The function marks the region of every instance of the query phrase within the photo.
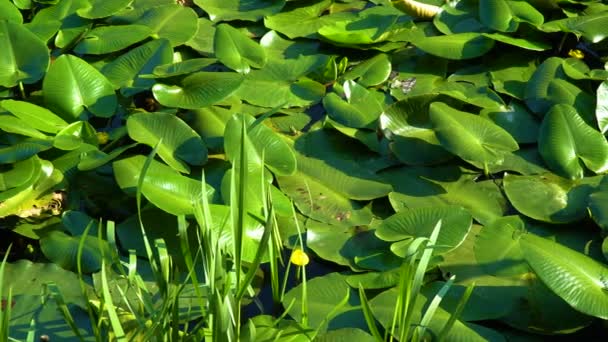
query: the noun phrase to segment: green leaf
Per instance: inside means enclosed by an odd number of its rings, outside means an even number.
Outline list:
[[[169,85],[158,83],[153,86],[152,90],[155,97],[160,103],[166,106],[179,108],[194,109],[202,107],[207,107],[225,99],[237,91],[243,82],[243,77],[241,74],[229,72],[197,72],[189,75],[182,79],[179,85]],[[218,87],[221,83],[222,87]]]
[[[164,39],[157,39],[144,44],[120,56],[113,61],[107,64],[102,68],[102,72],[114,86],[114,88],[121,88],[121,94],[128,96],[149,89],[154,85],[154,80],[141,78],[141,75],[152,73],[156,67],[164,64],[169,63],[173,60],[173,51],[168,41]]]
[[[342,12],[326,15],[322,15],[324,11],[328,9],[333,2],[330,0],[323,0],[309,5],[308,3],[300,4],[300,7],[295,6],[291,6],[286,10],[274,15],[268,16],[264,19],[264,25],[268,28],[276,31],[285,35],[291,39],[298,37],[309,37],[316,34],[319,29],[324,26],[341,21],[346,21],[355,19],[358,16],[354,13]]]
[[[0,173],[0,191],[4,191],[24,185],[29,185],[36,181],[39,178],[41,170],[41,160],[35,156],[34,157],[14,163],[6,170]]]
[[[596,94],[596,108],[595,115],[598,126],[602,134],[608,133],[608,81],[604,81],[598,86]]]
[[[30,126],[24,121],[18,118],[8,114],[0,114],[0,130],[1,130],[7,133],[11,133],[44,140],[47,139],[47,136],[41,132]]]
[[[21,24],[10,21],[0,20],[0,51],[4,51],[0,56],[0,82],[0,86],[5,87],[11,87],[16,86],[20,82],[28,84],[34,83],[42,78],[48,67],[50,59],[48,50],[46,44],[33,33],[26,28]]]
[[[44,139],[28,138],[13,143],[9,146],[4,146],[0,147],[0,164],[14,163],[15,162],[27,159],[35,155],[39,152],[47,150],[52,147],[52,140]]]
[[[391,73],[391,61],[387,54],[379,54],[358,64],[354,68],[343,75],[344,80],[355,80],[363,86],[367,87],[379,85],[386,81]]]
[[[355,290],[349,287],[345,280],[346,277],[338,273],[330,273],[307,281],[306,286],[306,297],[302,297],[302,284],[295,287],[285,294],[283,303],[290,304],[293,300],[294,304],[289,311],[290,316],[294,317],[296,321],[302,322],[303,318],[301,312],[302,302],[305,301],[308,308],[308,322],[311,327],[318,328],[322,331],[348,327],[355,328],[365,328],[365,321],[363,315],[359,307],[360,303],[359,298]],[[348,301],[344,303],[345,296],[347,296]]]
[[[84,143],[96,147],[98,144],[98,140],[95,128],[89,123],[85,121],[77,121],[67,126],[57,133],[53,142],[53,146],[59,149],[66,150],[74,150],[80,148]]]
[[[495,30],[504,32],[508,31],[511,32],[516,30],[517,24],[513,22],[509,7],[506,0],[480,0],[479,5],[479,16],[482,24]]]
[[[285,0],[263,0],[243,2],[239,0],[194,0],[195,5],[196,4],[209,14],[210,19],[213,21],[225,21],[236,20],[257,21],[265,17],[279,12],[285,4]]]
[[[210,187],[206,188],[206,194],[201,193],[202,186],[201,182],[181,175],[176,171],[169,167],[159,162],[153,160],[148,169],[142,184],[141,193],[153,204],[165,211],[174,215],[184,215],[193,214],[194,207],[193,202],[199,200],[203,195],[212,196],[214,190]],[[128,194],[134,195],[146,157],[139,155],[120,160],[113,163],[114,175],[119,186]]]
[[[20,11],[15,5],[8,1],[2,1],[0,4],[0,20],[5,20],[13,22],[19,24],[23,24],[23,19]]]
[[[432,55],[448,59],[457,60],[469,59],[479,57],[487,53],[493,48],[494,44],[493,40],[485,37],[480,34],[471,32],[469,33],[461,33],[449,35],[431,36],[427,37],[417,35],[412,37],[411,42],[418,48],[423,51]]]
[[[522,105],[515,101],[513,101],[507,106],[495,109],[485,109],[480,112],[480,116],[485,117],[491,120],[510,134],[519,144],[532,143],[537,142],[540,125],[536,118]]]
[[[563,223],[574,222],[587,216],[587,197],[601,180],[601,176],[593,177],[588,177],[578,180],[569,180],[550,173],[541,175],[529,176],[520,176],[508,174],[504,177],[503,183],[505,192],[511,203],[518,211],[527,216],[537,220],[553,223]]]
[[[147,38],[151,33],[150,29],[146,26],[142,25],[122,25],[118,26],[102,26],[94,28],[86,33],[79,44],[74,48],[74,52],[81,54],[89,54],[98,55],[105,54],[122,50],[130,46]]]
[[[443,103],[438,102],[430,104],[430,119],[433,124],[436,135],[442,146],[447,150],[478,167],[483,169],[487,168],[487,165],[500,163],[500,159],[499,152],[508,152],[517,150],[519,148],[517,143],[509,133],[497,125],[488,120],[476,115],[456,110]]]
[[[574,108],[568,105],[559,104],[552,107],[545,117],[541,125],[539,135],[539,152],[549,167],[559,175],[573,179],[584,177],[584,170],[581,162],[591,170],[597,173],[602,173],[608,170],[608,143],[602,134],[587,124]]]
[[[30,126],[40,131],[48,133],[56,133],[68,125],[63,119],[47,109],[25,101],[8,100],[0,101],[0,106],[25,122]]]
[[[251,128],[256,120],[252,116],[246,115],[240,116],[233,116],[231,120],[226,123],[226,128],[224,138],[225,153],[228,159],[234,163],[238,156],[240,141],[240,128],[244,119],[247,129],[247,134],[261,161],[263,155],[263,161],[275,174],[285,176],[293,175],[296,171],[296,156],[291,146],[279,135],[262,123],[255,124],[255,127]]]
[[[543,51],[551,49],[552,47],[549,42],[536,39],[535,37],[527,37],[523,38],[519,37],[513,37],[513,36],[501,33],[491,33],[493,34],[484,33],[483,36],[492,39],[496,41],[515,46],[521,48],[533,51]]]
[[[177,76],[186,75],[194,72],[203,71],[204,68],[213,64],[217,62],[217,59],[211,58],[194,58],[183,61],[174,63],[166,62],[168,64],[157,65],[153,70],[151,75],[147,74],[141,76],[144,78],[165,78]]]
[[[608,177],[604,176],[596,189],[589,196],[588,203],[591,216],[596,223],[604,230],[608,229]]]
[[[288,106],[307,106],[316,102],[320,101],[325,92],[325,87],[321,84],[304,77],[326,62],[326,56],[322,55],[315,55],[311,56],[301,56],[296,59],[278,60],[276,59],[268,60],[264,68],[257,70],[253,70],[246,76],[242,85],[235,95],[248,102],[254,105],[270,108]]]
[[[85,0],[86,5],[82,8],[77,11],[78,15],[84,18],[91,19],[95,19],[107,17],[127,7],[134,0]]]
[[[390,186],[373,179],[366,179],[346,174],[326,164],[321,160],[306,157],[297,154],[298,170],[293,176],[277,176],[280,189],[292,199],[297,207],[303,214],[320,221],[336,225],[347,225],[351,226],[369,224],[372,218],[371,210],[350,199],[369,199],[383,196],[390,191]]]
[[[586,314],[608,320],[608,296],[607,291],[608,267],[582,254],[561,245],[531,234],[525,234],[520,239],[520,244],[526,259],[534,271],[548,287],[574,308]]]
[[[329,117],[339,123],[354,128],[372,128],[382,111],[382,106],[378,101],[374,93],[353,81],[346,81],[343,86],[346,99],[346,102],[335,93],[328,94],[323,100],[323,104],[328,113]]]
[[[173,114],[161,113],[137,113],[130,116],[127,121],[127,128],[129,136],[136,141],[153,147],[157,146],[158,155],[170,166],[177,171],[184,173],[189,173],[190,169],[186,163],[193,165],[203,165],[207,160],[207,149],[203,141],[199,135],[183,121]]]
[[[257,43],[252,40],[239,30],[227,24],[221,24],[216,27],[214,42],[215,42],[215,55],[221,63],[238,72],[246,74],[250,71],[250,67],[262,68],[266,62],[266,55],[263,48]]]
[[[430,237],[431,234],[437,222],[441,220],[442,224],[442,228],[437,239],[437,247],[432,251],[436,255],[446,253],[456,248],[463,242],[471,227],[472,223],[472,218],[469,212],[461,207],[453,206],[443,206],[441,207],[421,207],[413,209],[404,209],[384,220],[375,232],[376,236],[383,240],[392,242],[391,251],[397,255],[403,257],[408,256],[408,247],[413,240],[419,237]]]
[[[567,81],[562,67],[563,59],[556,57],[550,57],[543,62],[536,70],[527,84],[525,91],[525,102],[532,111],[541,115],[547,112],[555,104],[568,104],[573,106],[581,113],[592,113],[595,106],[593,97],[580,89],[575,85]],[[585,121],[591,122],[591,116],[585,117]]]
[[[40,215],[40,209],[47,207],[52,200],[52,191],[56,185],[60,184],[64,179],[63,174],[53,166],[51,162],[45,161],[41,161],[41,171],[38,179],[24,187],[15,188],[11,191],[2,193],[3,200],[0,204],[0,218],[12,215],[16,215],[20,217],[35,217]]]
[[[475,240],[474,250],[476,259],[486,273],[495,276],[522,276],[531,270],[526,263],[518,241],[520,235],[526,232],[524,223],[519,216],[506,216],[496,220],[489,225],[483,227]]]
[[[593,43],[597,43],[606,38],[607,34],[605,28],[608,23],[608,14],[604,11],[598,13],[551,21],[544,24],[541,29],[546,32],[559,32],[559,31],[571,33],[581,36]]]
[[[97,116],[104,117],[109,117],[115,114],[115,110],[117,106],[117,99],[112,85],[103,74],[85,61],[72,55],[61,55],[50,67],[43,81],[43,91],[45,102],[50,109],[69,122],[73,122],[84,116],[86,110]]]
[[[186,7],[174,3],[152,7],[144,12],[140,17],[133,21],[134,24],[147,26],[151,29],[153,37],[158,38],[164,38],[169,40],[172,47],[180,46],[193,38],[197,31],[198,26],[196,13],[192,8]]]
[[[79,237],[81,236],[70,236],[63,232],[57,230],[44,234],[40,240],[40,247],[46,258],[65,269],[77,272],[78,252],[81,237],[85,239],[84,246],[81,257],[82,272],[87,273],[92,273],[100,270],[102,259],[102,252],[100,248],[104,248],[105,257],[110,259],[110,247],[106,241],[100,241],[97,237],[91,236]]]
[[[483,224],[489,224],[494,220],[503,216],[507,211],[507,204],[498,186],[491,181],[481,182],[474,182],[472,176],[452,165],[441,167],[401,167],[386,171],[381,174],[394,188],[394,192],[389,193],[389,200],[394,210],[398,212],[406,208],[457,206],[463,207],[469,211],[475,220]]]

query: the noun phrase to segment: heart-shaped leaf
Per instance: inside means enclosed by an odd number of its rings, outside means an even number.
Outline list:
[[[97,27],[88,32],[74,49],[75,52],[81,54],[90,54],[99,55],[119,51],[145,39],[151,34],[151,30],[147,26],[141,25],[121,25],[119,26],[103,26]]]
[[[120,92],[127,96],[149,89],[154,85],[154,80],[141,78],[140,75],[152,73],[155,67],[171,62],[173,59],[173,51],[168,41],[164,39],[157,39],[144,44],[120,56],[110,63],[106,64],[102,69],[102,72],[114,86],[116,88],[122,88]]]
[[[390,58],[385,54],[379,54],[358,64],[351,70],[344,74],[343,78],[347,80],[357,80],[357,82],[363,86],[368,87],[378,85],[386,81],[390,76],[392,68]]]
[[[159,162],[153,160],[146,172],[142,185],[141,193],[152,203],[161,209],[174,215],[184,215],[193,214],[194,207],[193,202],[200,200],[202,195],[213,196],[213,188],[201,184],[201,182],[181,175],[176,171],[169,167]],[[146,161],[146,157],[139,155],[120,160],[113,163],[114,174],[117,182],[121,189],[131,195],[135,195],[141,172]],[[201,192],[206,191],[205,195]]]
[[[382,111],[382,107],[374,93],[353,81],[346,81],[343,86],[346,97],[346,102],[336,94],[332,93],[328,94],[323,100],[323,104],[327,111],[331,119],[346,126],[356,128],[370,128],[377,119]]]
[[[541,125],[539,135],[539,152],[549,167],[559,175],[573,179],[584,177],[584,170],[581,162],[591,170],[597,173],[602,173],[608,170],[608,143],[603,135],[592,127],[588,125],[572,106],[559,104],[552,107],[545,117]]]
[[[50,67],[43,81],[43,91],[45,102],[50,108],[68,122],[76,121],[84,115],[86,110],[97,116],[108,117],[114,115],[117,104],[117,99],[112,85],[103,74],[85,61],[72,55],[61,55]]]
[[[600,181],[602,176],[588,177],[578,180],[569,180],[549,173],[540,175],[526,176],[520,176],[508,174],[504,177],[503,183],[505,192],[511,203],[519,212],[534,219],[552,223],[564,223],[573,222],[584,218],[587,214],[587,198]]]
[[[606,25],[608,25],[608,14],[604,11],[582,16],[577,16],[569,18],[551,21],[546,23],[542,26],[542,30],[549,32],[560,32],[558,31],[573,33],[586,39],[594,43],[598,43],[607,37],[608,35],[605,29]]]
[[[459,60],[475,58],[483,55],[490,51],[494,45],[494,41],[478,33],[468,32],[470,33],[461,33],[449,35],[431,36],[414,36],[411,42],[419,49],[432,55],[448,59]]]
[[[149,26],[154,37],[168,39],[173,47],[181,45],[187,42],[196,34],[198,26],[197,21],[197,15],[193,8],[181,6],[175,3],[152,7],[144,12],[140,17],[133,21],[133,24]]]
[[[266,62],[266,55],[263,48],[257,43],[252,40],[243,33],[227,24],[221,24],[216,27],[214,42],[215,42],[215,55],[221,63],[238,72],[246,74],[250,71],[250,67],[261,68]]]
[[[286,176],[293,175],[296,170],[296,156],[291,146],[279,135],[262,123],[258,123],[251,129],[256,119],[251,116],[245,115],[243,116],[233,116],[231,120],[226,124],[226,129],[224,139],[225,152],[228,159],[234,162],[238,155],[240,140],[239,128],[242,127],[243,119],[247,128],[247,134],[261,161],[262,155],[264,163],[276,174]]]
[[[325,88],[322,84],[304,77],[326,62],[327,57],[323,55],[314,55],[312,56],[301,56],[296,59],[269,59],[263,69],[257,70],[253,70],[245,76],[245,80],[236,95],[250,103],[259,106],[271,108],[285,106],[306,106],[319,101],[325,93]]]
[[[111,251],[108,244],[105,240],[100,241],[97,237],[91,236],[79,237],[81,236],[71,236],[61,231],[55,230],[43,235],[40,241],[40,247],[46,258],[65,269],[73,271],[77,271],[77,265],[79,256],[83,273],[92,273],[98,271],[101,267],[103,255],[110,260]],[[78,254],[80,239],[84,239],[84,243],[81,256]],[[103,253],[100,248],[104,249]]]
[[[123,9],[129,5],[134,0],[87,0],[83,2],[84,6],[77,11],[78,15],[84,18],[91,19],[95,19],[107,17]]]
[[[7,87],[11,87],[15,86],[21,82],[28,84],[34,83],[42,78],[48,67],[50,59],[48,49],[45,43],[33,33],[19,23],[4,20],[0,20],[0,51],[4,51],[0,56],[0,86]]]
[[[179,108],[193,109],[210,106],[232,95],[241,85],[243,81],[243,77],[241,74],[229,72],[198,72],[189,75],[182,79],[179,85],[168,85],[160,83],[153,86],[152,90],[155,97],[162,105]]]
[[[190,169],[186,163],[194,165],[203,165],[207,160],[207,149],[203,141],[199,135],[183,121],[173,114],[161,113],[138,113],[130,116],[127,121],[127,129],[130,137],[136,141],[154,147],[158,145],[157,151],[159,156],[170,166],[177,171],[184,173],[189,173]]]
[[[262,18],[279,12],[285,4],[285,0],[262,0],[251,2],[242,3],[240,0],[194,0],[195,3],[208,13],[211,20],[216,21],[242,20],[253,21],[257,21]]]
[[[430,119],[433,124],[436,135],[439,141],[444,148],[468,162],[480,168],[486,169],[488,164],[495,164],[501,161],[497,158],[500,152],[509,152],[517,150],[519,148],[517,143],[509,133],[489,120],[476,115],[456,110],[443,103],[436,102],[430,105]]]
[[[576,309],[586,314],[608,320],[608,295],[605,291],[608,287],[608,267],[582,254],[555,242],[530,234],[525,234],[520,239],[520,245],[528,262],[534,271],[550,289]]]
[[[404,209],[384,220],[375,232],[376,236],[383,240],[392,242],[391,251],[399,256],[403,257],[407,256],[409,244],[413,239],[420,237],[430,237],[433,230],[438,221],[442,221],[442,228],[437,239],[437,248],[432,252],[436,255],[442,254],[450,251],[461,245],[472,226],[472,218],[469,212],[462,207],[450,206],[443,206],[441,207],[423,207],[412,209]]]
[[[84,144],[88,144],[94,146],[98,146],[98,140],[95,128],[89,123],[85,121],[77,121],[67,126],[56,134],[55,138],[53,143],[54,147],[64,150],[74,150],[79,148]]]

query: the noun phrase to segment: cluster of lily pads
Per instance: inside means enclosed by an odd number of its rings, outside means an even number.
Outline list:
[[[152,293],[168,291],[152,279],[155,270],[188,287],[175,298],[184,306],[197,286],[190,284],[194,257],[202,244],[196,227],[207,226],[226,259],[218,266],[236,274],[237,302],[259,302],[255,294],[271,285],[254,281],[240,290],[241,270],[249,281],[264,268],[276,294],[277,279],[291,276],[276,265],[281,256],[273,247],[294,249],[298,266],[308,269],[309,276],[277,296],[284,306],[278,312],[261,303],[260,315],[241,316],[243,336],[265,340],[373,341],[395,335],[395,303],[402,300],[404,264],[417,263],[413,246],[437,231],[420,293],[411,304],[411,323],[422,324],[427,338],[440,335],[448,340],[481,341],[532,340],[546,334],[602,334],[601,320],[608,319],[608,177],[608,38],[608,5],[599,0],[307,0],[0,0],[0,227],[12,249],[1,269],[0,294],[10,293],[0,312],[12,311],[11,317],[0,315],[0,327],[11,327],[2,335],[24,340],[37,331],[55,340],[95,340],[87,306],[107,311],[114,336],[121,340],[113,322],[142,327],[152,324],[119,299],[137,273]],[[198,302],[192,310],[167,319],[204,324],[213,305]],[[132,264],[139,260],[123,277],[113,266]],[[42,289],[53,300],[39,301]],[[169,256],[176,279],[169,277]],[[157,241],[155,253],[150,251],[149,241]],[[188,328],[173,336],[185,339]]]

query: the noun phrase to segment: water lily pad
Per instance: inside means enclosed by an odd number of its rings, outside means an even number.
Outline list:
[[[505,193],[514,207],[523,214],[534,219],[552,223],[561,223],[574,222],[583,218],[587,215],[587,198],[601,180],[602,176],[591,177],[575,180],[566,179],[550,173],[533,176],[520,176],[507,174],[503,181]]]
[[[243,82],[243,76],[237,73],[227,72],[197,72],[189,75],[182,79],[178,85],[170,85],[159,83],[153,86],[152,90],[155,97],[161,104],[172,107],[192,109],[209,106],[225,99],[237,91]]]
[[[3,67],[0,70],[0,86],[7,87],[11,87],[15,86],[20,82],[28,84],[35,83],[43,77],[49,64],[50,59],[48,50],[44,42],[21,24],[11,21],[2,20],[0,23],[0,50],[5,51],[0,58],[0,63]]]
[[[250,71],[250,67],[261,68],[266,62],[266,55],[263,48],[257,43],[252,40],[239,30],[227,24],[221,24],[216,27],[214,42],[215,42],[215,55],[221,63],[238,72],[246,74]]]
[[[216,21],[242,20],[253,21],[257,21],[262,18],[279,12],[285,4],[285,0],[270,0],[250,1],[244,3],[238,0],[230,0],[226,1],[222,0],[194,0],[195,3],[208,13],[211,20]]]
[[[68,122],[72,122],[85,115],[85,110],[97,116],[108,117],[114,115],[117,104],[117,99],[112,85],[104,75],[85,61],[72,55],[61,55],[50,67],[43,81],[43,90],[45,102],[50,108]]]
[[[442,228],[437,239],[437,248],[432,252],[436,255],[442,254],[454,249],[460,245],[464,240],[470,229],[472,224],[472,219],[470,213],[463,208],[452,206],[444,206],[440,207],[421,207],[413,209],[404,209],[384,220],[377,229],[375,233],[380,239],[392,242],[391,249],[397,255],[403,257],[407,255],[410,242],[419,237],[430,237],[435,225],[441,220],[442,224]]]
[[[121,25],[119,26],[105,26],[97,27],[88,32],[74,49],[75,52],[81,54],[92,54],[96,55],[105,54],[118,51],[126,48],[145,39],[151,34],[151,30],[147,26],[141,25]]]

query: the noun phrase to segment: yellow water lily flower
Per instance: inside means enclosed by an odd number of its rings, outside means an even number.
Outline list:
[[[298,266],[306,266],[309,262],[310,261],[309,257],[305,252],[300,249],[295,249],[292,253],[290,258],[290,262]]]
[[[568,53],[569,56],[578,59],[582,59],[586,56],[585,55],[581,50],[577,49],[571,49]]]
[[[109,134],[106,132],[98,132],[96,133],[98,141],[98,142],[100,145],[104,145],[104,144],[108,143],[109,139]]]

